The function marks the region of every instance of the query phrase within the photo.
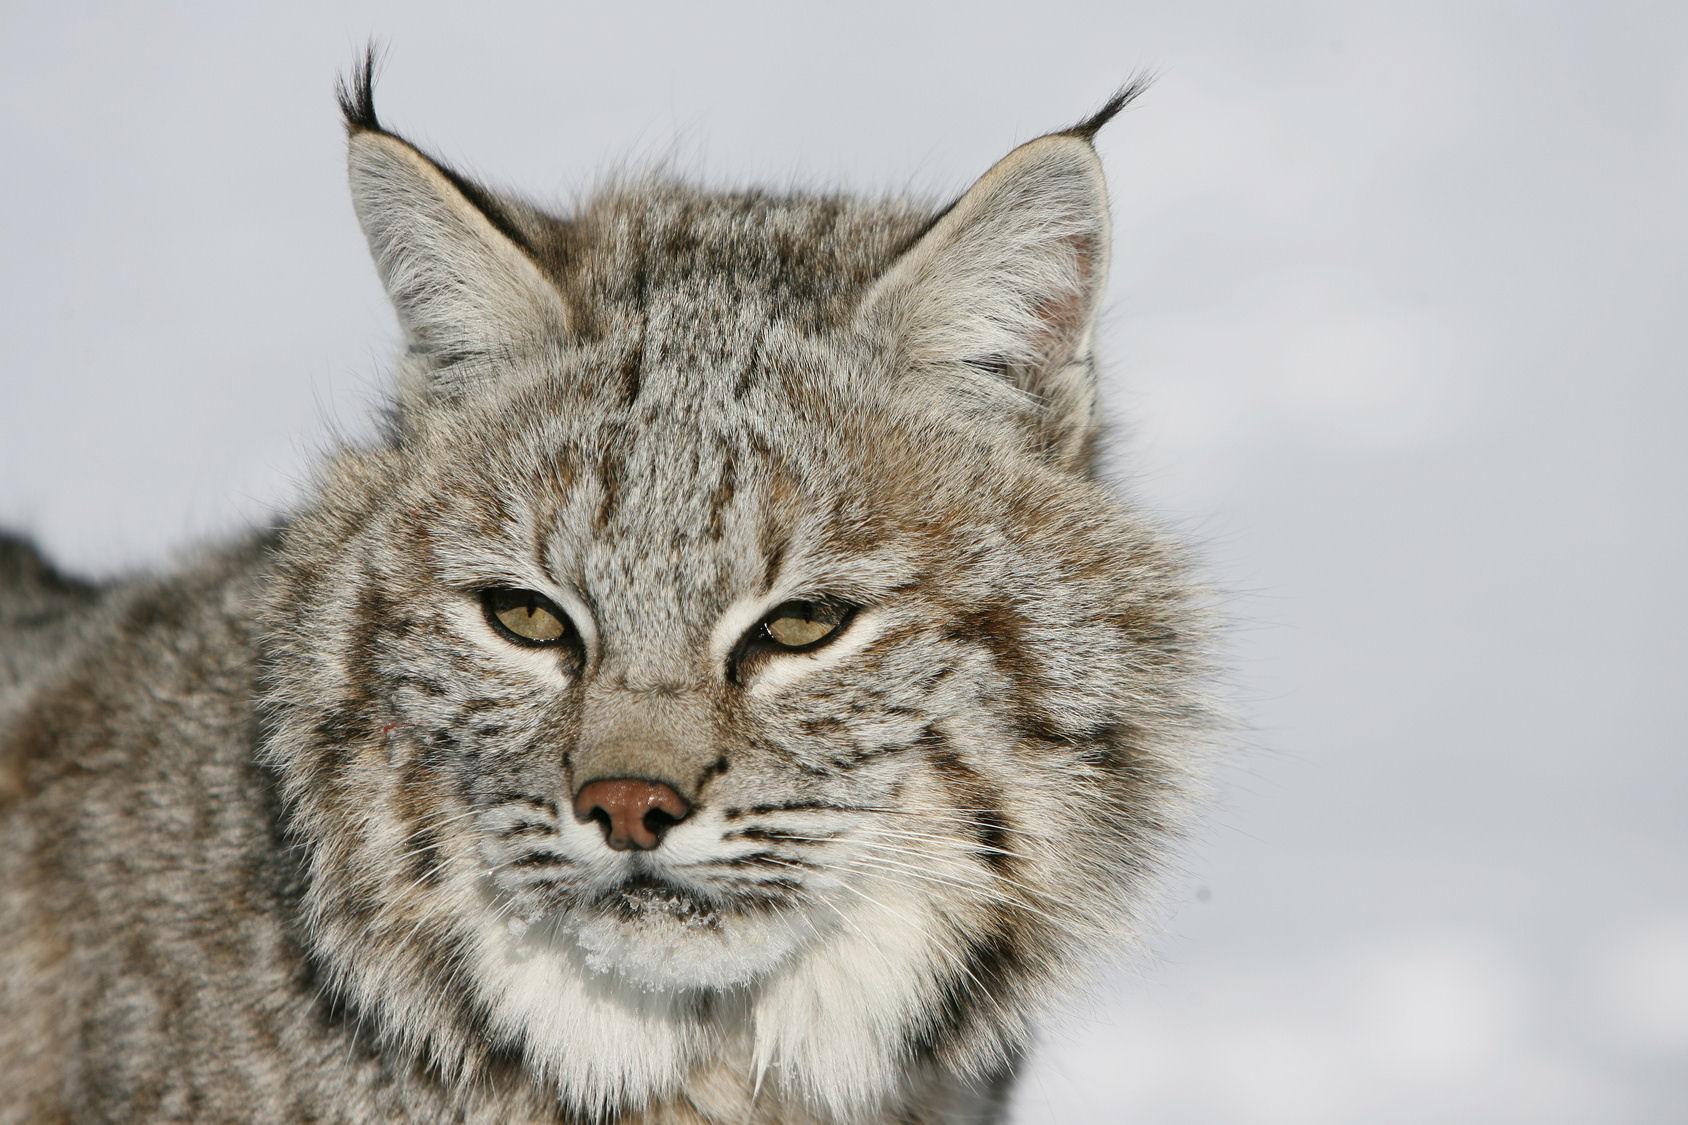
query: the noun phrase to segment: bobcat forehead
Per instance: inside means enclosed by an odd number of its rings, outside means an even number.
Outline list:
[[[135,801],[103,788],[89,803],[130,824],[142,863],[79,855],[87,870],[157,872],[98,890],[201,956],[170,995],[210,997],[204,1042],[178,1051],[156,1030],[145,1071],[213,1083],[196,1069],[229,1043],[256,1054],[242,1070],[297,1098],[270,1117],[825,1123],[1001,1119],[1012,1078],[1050,1001],[1139,917],[1178,822],[1203,729],[1204,619],[1181,550],[1091,473],[1098,414],[1094,324],[1108,269],[1109,221],[1096,130],[1139,91],[1131,85],[1087,123],[1020,145],[952,202],[702,189],[660,179],[632,179],[563,214],[484,187],[409,143],[375,113],[368,63],[343,93],[353,204],[404,336],[390,430],[372,447],[342,450],[275,542],[109,602],[138,606],[107,630],[149,676],[144,688],[108,676],[115,664],[55,658],[54,711],[24,724],[39,739],[99,702],[65,747],[60,794],[107,786],[166,755],[185,754]],[[41,1011],[107,1012],[112,994],[51,976],[39,947],[7,980],[44,980]],[[233,917],[254,940],[239,963],[157,903],[184,897],[186,919]],[[259,1094],[192,1100],[208,1116],[250,1116]],[[182,698],[224,708],[197,725],[168,710]],[[120,1088],[50,1073],[39,1091]],[[130,1106],[91,1102],[61,1116],[122,1117]],[[69,817],[75,803],[30,810],[43,824]],[[14,933],[11,900],[0,895],[0,929]],[[71,957],[98,984],[114,970]],[[165,615],[148,598],[195,607]]]

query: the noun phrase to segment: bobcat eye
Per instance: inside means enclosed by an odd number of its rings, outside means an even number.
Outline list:
[[[487,620],[497,632],[516,643],[532,647],[543,647],[557,645],[570,637],[572,630],[567,617],[554,603],[535,591],[516,588],[497,587],[484,590],[480,596]]]
[[[742,637],[729,662],[729,675],[736,682],[740,681],[743,671],[762,657],[775,654],[806,652],[826,646],[842,634],[857,611],[857,607],[836,601],[818,599],[788,601],[780,604],[767,614]]]
[[[764,618],[761,626],[768,638],[781,648],[789,650],[799,650],[817,646],[840,631],[847,618],[847,612],[844,607],[832,603],[809,601],[790,601],[782,604]]]

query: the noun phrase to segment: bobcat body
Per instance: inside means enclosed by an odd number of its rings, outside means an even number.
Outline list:
[[[1048,998],[1132,927],[1181,812],[1201,718],[1202,617],[1180,549],[1092,476],[1096,375],[1090,339],[1109,254],[1106,200],[1092,137],[1132,90],[1083,125],[1021,145],[948,208],[830,196],[713,193],[655,180],[609,189],[564,219],[478,186],[407,143],[376,118],[367,65],[344,93],[354,203],[407,337],[387,440],[337,453],[286,524],[161,577],[96,586],[61,577],[21,539],[0,545],[0,1120],[352,1120],[766,1123],[997,1121]]]

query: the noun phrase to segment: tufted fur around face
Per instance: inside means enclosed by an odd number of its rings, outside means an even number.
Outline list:
[[[1089,473],[1096,428],[1092,327],[1109,260],[1106,198],[1092,136],[1134,88],[1085,125],[1021,145],[943,212],[910,201],[706,192],[667,182],[635,181],[559,217],[469,183],[380,124],[365,70],[345,96],[354,204],[408,340],[390,443],[338,454],[256,578],[262,767],[275,782],[278,831],[297,861],[294,932],[313,988],[376,1057],[463,1114],[499,1092],[582,1119],[830,1121],[987,1119],[995,1112],[1051,993],[1130,928],[1178,813],[1199,724],[1201,623],[1179,550]],[[691,807],[651,851],[615,851],[570,805],[585,782],[617,776],[666,783]],[[813,651],[746,654],[745,639],[773,608],[795,598],[848,608],[839,635]],[[566,615],[570,643],[544,649],[512,644],[481,611],[485,589],[536,590]]]

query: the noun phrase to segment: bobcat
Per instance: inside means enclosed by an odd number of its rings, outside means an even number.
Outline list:
[[[97,585],[61,576],[22,539],[0,540],[0,1111],[4,1121],[164,1120],[767,1123],[997,1121],[1050,998],[1132,927],[1181,816],[1204,729],[1205,614],[1183,549],[1094,478],[1097,380],[1091,338],[1110,253],[1106,195],[1093,137],[1142,87],[1133,82],[1084,123],[1016,147],[953,203],[702,190],[657,178],[630,179],[563,217],[478,185],[405,140],[377,118],[367,58],[341,88],[353,204],[407,339],[384,438],[335,453],[287,521],[163,576]]]

